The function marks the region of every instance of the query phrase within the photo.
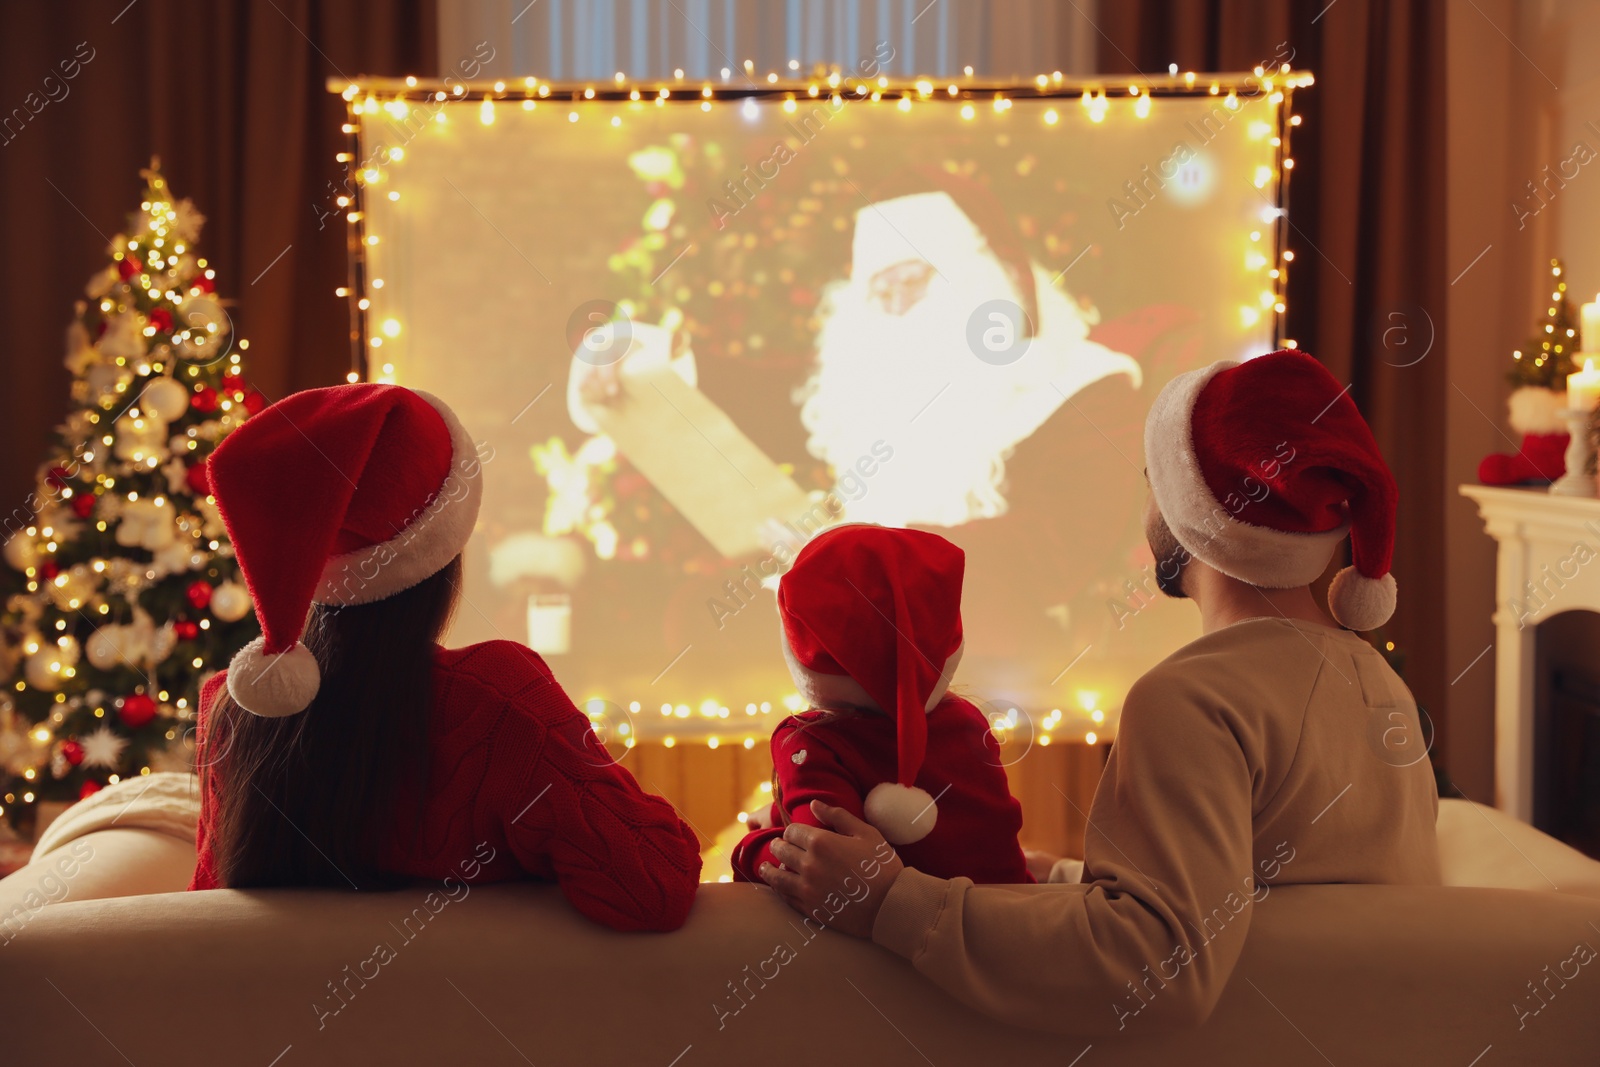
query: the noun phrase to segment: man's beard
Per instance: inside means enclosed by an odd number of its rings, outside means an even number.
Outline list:
[[[1182,599],[1189,597],[1182,587],[1183,574],[1192,556],[1178,541],[1160,511],[1154,511],[1146,523],[1146,538],[1155,561],[1155,576],[1158,587],[1162,593],[1171,598]]]

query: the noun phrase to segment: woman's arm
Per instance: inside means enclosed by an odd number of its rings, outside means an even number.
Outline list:
[[[589,721],[561,694],[565,709],[554,708],[540,714],[543,721],[520,715],[521,728],[543,728],[541,754],[502,814],[508,846],[525,868],[536,870],[550,864],[567,899],[586,917],[620,931],[675,930],[685,921],[697,889],[701,863],[697,836],[665,799],[644,792],[628,771],[615,763],[594,736]]]

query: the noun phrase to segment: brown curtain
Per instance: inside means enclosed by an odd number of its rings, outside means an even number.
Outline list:
[[[337,214],[318,221],[345,175],[334,155],[344,149],[344,102],[324,89],[327,76],[433,74],[436,64],[436,16],[434,0],[76,0],[72,3],[8,4],[0,37],[0,121],[20,107],[29,119],[0,133],[0,201],[7,209],[0,227],[0,286],[7,312],[0,371],[0,515],[24,503],[53,427],[67,409],[69,376],[62,366],[64,328],[90,274],[103,266],[106,243],[137,207],[143,186],[138,172],[157,154],[175,195],[190,197],[207,217],[199,248],[218,272],[218,295],[228,299],[238,335],[249,340],[246,376],[270,397],[341,381],[349,365],[347,307],[334,291],[345,280],[345,224]],[[60,62],[81,58],[74,78],[64,81]]]
[[[1352,385],[1352,395],[1369,422],[1399,484],[1400,506],[1394,569],[1400,591],[1397,611],[1386,633],[1406,655],[1405,679],[1442,734],[1448,727],[1445,699],[1449,689],[1443,642],[1445,487],[1445,306],[1449,283],[1445,261],[1445,13],[1443,0],[1120,0],[1099,5],[1099,70],[1105,73],[1166,72],[1169,62],[1196,71],[1247,71],[1280,55],[1316,76],[1316,86],[1295,94],[1294,109],[1305,117],[1290,143],[1296,164],[1290,187],[1290,247],[1296,250],[1287,303],[1287,333]],[[1432,355],[1412,363],[1429,336],[1434,336]]]

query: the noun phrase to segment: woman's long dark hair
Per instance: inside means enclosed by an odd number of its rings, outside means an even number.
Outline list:
[[[379,868],[382,850],[409,821],[420,821],[428,767],[427,747],[434,646],[444,634],[459,597],[460,555],[442,570],[408,590],[372,603],[345,607],[313,606],[303,640],[321,666],[321,685],[313,704],[302,713],[282,718],[262,718],[244,711],[224,689],[210,713],[198,756],[202,777],[215,780],[212,848],[221,886],[328,886],[367,889],[393,884],[397,879]]]

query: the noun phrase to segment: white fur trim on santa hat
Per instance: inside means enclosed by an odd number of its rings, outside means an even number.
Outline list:
[[[474,441],[451,409],[436,396],[419,390],[415,393],[435,408],[445,421],[451,435],[452,453],[449,474],[428,505],[395,538],[331,558],[325,566],[314,601],[320,604],[344,606],[374,602],[395,595],[438,573],[465,548],[475,526],[482,495],[481,462]]]
[[[1508,400],[1508,423],[1514,431],[1521,434],[1552,434],[1569,432],[1562,412],[1567,406],[1566,391],[1545,388],[1540,386],[1522,386],[1513,391]]]
[[[305,710],[313,701],[320,687],[320,667],[308,647],[298,641],[282,654],[264,654],[264,637],[258,637],[245,645],[232,659],[227,673],[227,687],[234,700],[247,711],[260,717],[275,718],[293,715]]]
[[[1328,588],[1329,608],[1334,617],[1342,626],[1355,631],[1371,631],[1384,624],[1392,615],[1397,601],[1397,583],[1392,573],[1387,573],[1377,580],[1364,576],[1352,566],[1341,569]]]
[[[828,674],[809,669],[798,662],[786,638],[781,642],[785,659],[800,696],[810,707],[857,707],[883,711],[861,685],[848,675]],[[947,660],[939,680],[925,704],[925,712],[931,713],[946,696],[951,680],[964,652],[964,640]]]
[[[1179,544],[1194,556],[1227,576],[1263,588],[1290,588],[1309,584],[1322,573],[1333,551],[1349,530],[1348,522],[1325,532],[1305,533],[1281,531],[1241,522],[1215,497],[1200,470],[1192,434],[1193,407],[1201,391],[1216,373],[1239,364],[1222,361],[1177,377],[1159,394],[1146,421],[1145,448],[1148,479],[1157,506]]]
[[[895,845],[906,845],[921,840],[933,829],[937,818],[937,809],[934,798],[923,789],[891,782],[875,785],[868,793],[864,801],[863,810],[865,820],[879,830],[888,842]]]

